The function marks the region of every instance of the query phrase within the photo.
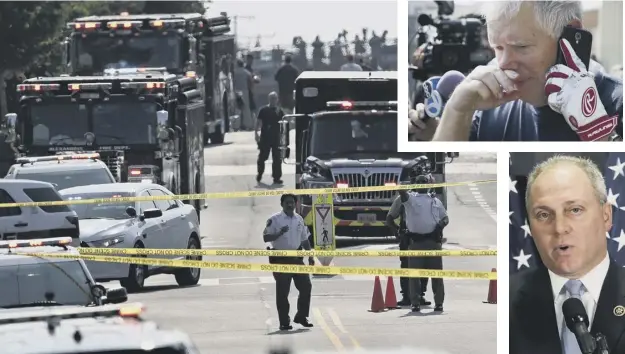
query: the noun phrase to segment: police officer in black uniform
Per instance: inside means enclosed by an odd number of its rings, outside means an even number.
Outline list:
[[[261,108],[258,113],[255,131],[255,137],[259,151],[257,163],[257,174],[256,181],[260,183],[265,169],[265,163],[269,156],[270,152],[272,157],[272,175],[274,184],[282,184],[282,160],[280,148],[280,126],[279,122],[284,117],[284,113],[278,105],[278,94],[272,91],[268,96],[269,104]]]
[[[296,196],[292,194],[282,194],[281,200],[282,211],[274,214],[267,221],[263,236],[264,241],[271,243],[272,247],[267,249],[284,250],[310,250],[311,246],[308,240],[309,233],[302,217],[295,212]],[[288,299],[292,280],[299,293],[297,305],[297,311],[292,321],[308,328],[314,325],[308,321],[310,306],[312,285],[308,274],[278,273],[274,271],[273,275],[276,282],[276,302],[281,330],[288,330],[292,329],[289,316],[290,306]],[[304,265],[303,258],[299,257],[269,257],[269,263],[274,264],[287,264]],[[314,258],[309,256],[309,265],[314,266]]]

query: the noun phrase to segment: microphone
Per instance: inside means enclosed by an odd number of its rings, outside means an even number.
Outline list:
[[[434,118],[439,116],[442,112],[442,99],[439,92],[437,90],[438,84],[440,80],[441,76],[435,76],[426,80],[422,85],[424,93],[425,99],[424,104],[425,108],[426,118]]]
[[[593,354],[596,348],[596,344],[595,340],[588,330],[589,322],[587,313],[581,300],[577,298],[569,298],[562,304],[562,309],[566,325],[571,332],[575,335],[582,354]]]
[[[433,87],[429,98],[426,97],[425,106],[426,117],[422,120],[426,121],[431,118],[441,117],[445,104],[451,96],[456,87],[465,79],[464,73],[454,70],[445,73],[440,79],[436,80],[436,84],[428,83],[431,79],[437,78],[435,77],[427,80],[423,85],[423,87],[427,97],[428,87]]]

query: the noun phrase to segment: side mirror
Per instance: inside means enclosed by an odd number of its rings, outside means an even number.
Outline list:
[[[460,157],[459,156],[459,152],[447,152],[447,157],[452,158]]]
[[[127,290],[123,287],[108,289],[104,300],[103,302],[106,304],[117,304],[125,302],[128,300]]]
[[[156,112],[157,120],[157,128],[158,138],[163,141],[168,141],[170,137],[169,134],[170,136],[168,129],[168,111],[162,110]]]
[[[5,126],[4,130],[6,135],[5,143],[14,143],[16,140],[16,132],[17,118],[17,114],[13,113],[9,113],[5,115],[4,126]]]
[[[153,209],[148,209],[143,212],[143,217],[146,219],[148,219],[160,217],[163,215],[161,210],[156,208],[151,208]]]
[[[99,284],[94,284],[96,285],[91,286],[90,292],[91,290],[91,295],[95,298],[101,298],[105,296],[106,294],[106,288],[103,286]]]
[[[161,110],[156,112],[157,118],[157,124],[160,126],[165,125],[163,126],[167,126],[168,120],[168,111],[164,110]]]
[[[130,206],[126,208],[126,213],[132,218],[136,217],[137,216],[137,212],[135,208]]]

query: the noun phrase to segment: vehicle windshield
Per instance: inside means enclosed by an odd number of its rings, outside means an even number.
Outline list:
[[[53,103],[55,104],[35,105],[30,106],[30,113],[32,128],[32,145],[37,146],[64,145],[85,145],[85,133],[88,132],[88,111],[86,105],[82,104],[68,103]]]
[[[47,301],[46,293],[53,293],[53,301],[61,305],[78,305],[85,306],[94,302],[90,289],[90,282],[85,272],[78,261],[63,261],[57,262],[49,260],[44,260],[35,264],[6,265],[0,266],[0,308],[22,307],[23,305],[32,304],[32,306],[39,306],[35,303]]]
[[[329,114],[317,117],[312,120],[310,143],[310,154],[319,158],[337,156],[349,153],[372,153],[376,154],[383,153],[393,155],[397,154],[397,113],[385,112],[380,114],[347,114],[343,113]]]
[[[122,203],[102,203],[69,205],[76,212],[79,219],[127,219],[131,217],[126,212],[126,208],[130,206],[135,207],[135,202],[126,202]],[[61,191],[59,192],[64,200],[80,200],[106,198],[131,197],[135,195],[128,193],[92,193],[66,194]]]
[[[67,171],[30,171],[27,169],[21,170],[16,173],[15,177],[19,179],[26,179],[47,182],[51,183],[55,186],[57,190],[74,187],[95,184],[115,183],[116,182],[106,169],[102,168],[94,169],[73,169],[68,167]]]
[[[145,34],[137,36],[121,36],[111,37],[107,34],[100,34],[96,33],[83,38],[82,36],[75,36],[77,63],[77,71],[86,73],[95,72],[103,73],[105,69],[114,69],[144,67],[165,67],[169,69],[180,68],[181,38],[177,35]]]
[[[157,120],[156,115],[157,107],[156,103],[124,102],[96,103],[93,108],[93,132],[98,145],[146,144],[157,144],[156,131]]]

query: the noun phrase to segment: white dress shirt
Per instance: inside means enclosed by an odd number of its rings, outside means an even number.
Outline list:
[[[289,230],[274,241],[270,242],[273,248],[277,250],[297,250],[301,245],[303,241],[308,240],[309,232],[302,217],[294,211],[293,216],[289,216],[282,211],[272,215],[268,220],[263,234],[271,234],[279,232],[282,227],[288,226]]]
[[[609,268],[610,262],[609,257],[606,253],[605,259],[584,276],[579,279],[582,283],[584,287],[583,294],[581,298],[589,318],[589,330],[592,326],[595,312],[603,284]],[[569,279],[557,275],[549,270],[550,279],[554,296],[554,302],[556,317],[558,328],[558,334],[562,335],[564,316],[563,318],[562,307],[564,301],[570,297],[563,288],[565,284]]]

